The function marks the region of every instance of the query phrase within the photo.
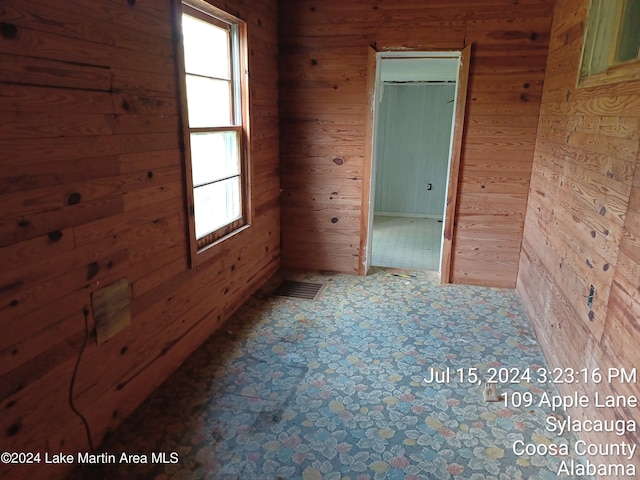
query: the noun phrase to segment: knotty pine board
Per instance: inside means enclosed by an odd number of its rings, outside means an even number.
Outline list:
[[[640,98],[637,81],[585,88],[576,88],[583,32],[588,4],[588,0],[559,0],[556,5],[545,79],[518,278],[517,287],[550,367],[582,369],[635,368],[640,362],[640,223],[640,177],[639,136]],[[557,385],[562,394],[608,395],[640,395],[637,384],[601,383]],[[579,418],[624,419],[640,420],[638,409],[611,408],[591,409],[570,409],[570,414]],[[622,436],[604,433],[580,432],[579,438],[601,444],[626,442],[638,444],[638,432],[628,432]],[[630,460],[609,457],[589,459],[593,462],[628,464]],[[593,307],[589,308],[586,300],[591,284],[595,287]],[[640,469],[640,458],[631,460]]]
[[[322,2],[285,0],[280,3],[280,96],[283,211],[302,203],[310,212],[289,221],[283,216],[283,264],[288,267],[357,272],[363,253],[355,240],[361,236],[361,219],[368,214],[361,211],[353,217],[352,204],[334,202],[335,197],[362,201],[365,168],[366,132],[368,47],[372,45],[379,50],[392,48],[461,49],[465,44],[473,43],[462,159],[458,209],[467,216],[455,218],[459,226],[483,224],[487,231],[508,226],[505,235],[478,243],[475,235],[466,235],[467,228],[458,228],[454,233],[452,275],[453,281],[515,287],[520,247],[550,29],[553,2],[543,0],[520,6],[506,1],[467,1],[463,3],[407,1],[386,4],[373,1],[341,2],[334,0]],[[514,200],[509,209],[498,212],[491,205],[492,194],[499,200],[510,194]],[[510,254],[492,255],[496,262],[485,261],[488,253],[502,250]],[[510,163],[505,170],[496,159]],[[347,236],[349,243],[336,240]]]
[[[33,0],[6,0],[0,8],[0,22],[15,26],[14,34],[0,38],[0,204],[0,328],[4,333],[0,342],[0,407],[2,411],[0,441],[7,451],[76,452],[88,449],[84,427],[68,406],[69,381],[84,334],[83,308],[90,305],[91,292],[126,277],[131,287],[131,325],[99,347],[92,334],[79,369],[75,394],[76,405],[89,420],[95,445],[122,422],[178,365],[278,270],[280,257],[277,3],[273,0],[216,2],[247,21],[250,47],[252,138],[249,148],[252,164],[252,227],[224,243],[215,256],[197,270],[189,268],[183,159],[180,149],[179,100],[174,61],[172,2],[151,0],[91,2],[84,0],[50,3]],[[6,478],[63,479],[68,470],[44,465],[36,469],[11,468]],[[93,330],[93,314],[88,315],[89,329]]]

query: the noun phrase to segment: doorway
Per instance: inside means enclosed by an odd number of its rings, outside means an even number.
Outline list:
[[[447,59],[417,59],[421,66],[429,68],[436,62],[450,62],[450,80],[398,80],[397,72],[385,73],[385,62],[382,63],[381,99],[379,105],[376,151],[376,167],[372,245],[372,265],[377,266],[439,271],[439,265],[451,135],[455,89],[456,64]]]
[[[463,57],[468,60],[469,47],[463,52],[375,52],[375,84],[370,88],[373,102],[370,122],[371,142],[371,166],[369,174],[368,222],[366,228],[364,274],[370,265],[438,271],[443,282],[448,282],[453,214],[455,207],[461,133],[469,62],[462,63]]]

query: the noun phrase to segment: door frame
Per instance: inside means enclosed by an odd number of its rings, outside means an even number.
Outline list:
[[[392,50],[379,52],[373,47],[369,46],[367,76],[367,95],[368,103],[366,123],[365,158],[363,172],[363,193],[362,198],[359,275],[366,275],[371,263],[371,256],[375,186],[377,131],[380,88],[380,63],[377,58],[447,58],[458,57],[458,71],[448,167],[448,171],[440,262],[440,283],[450,283],[451,267],[459,173],[465,115],[471,48],[470,44],[461,49],[431,51],[419,50]]]

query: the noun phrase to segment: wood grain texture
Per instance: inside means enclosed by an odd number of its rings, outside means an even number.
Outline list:
[[[368,198],[370,130],[368,83],[373,72],[369,71],[368,49],[372,47],[379,51],[396,49],[459,50],[473,42],[460,170],[459,194],[451,235],[451,281],[515,287],[522,232],[550,30],[553,1],[520,2],[468,0],[456,2],[411,0],[389,3],[362,0],[351,2],[332,0],[322,2],[283,0],[279,4],[280,34],[280,76],[281,156],[283,207],[287,211],[301,201],[311,209],[308,213],[283,222],[283,264],[290,268],[327,269],[363,273],[367,211],[359,211],[355,216],[333,198]],[[479,242],[469,228],[453,227],[457,225],[482,224],[489,230],[509,226],[506,234]],[[508,195],[513,201],[508,209],[497,209],[492,206],[493,195],[499,204]],[[339,238],[348,237],[350,242],[331,242],[331,231]],[[488,254],[497,250],[513,252],[496,258]],[[336,223],[326,223],[326,219],[338,218]]]
[[[250,8],[241,0],[211,2],[240,16],[249,25],[252,132],[251,144],[252,226],[222,244],[212,259],[196,270],[189,268],[183,159],[180,147],[180,112],[174,61],[172,1],[139,0],[130,2],[116,0],[51,2],[6,0],[0,7],[0,19],[7,34],[0,39],[0,331],[0,443],[6,451],[75,452],[88,450],[84,427],[68,406],[69,383],[78,352],[84,340],[84,309],[88,306],[90,337],[76,379],[75,404],[88,420],[97,446],[196,348],[279,268],[280,243],[277,1],[253,0]],[[124,278],[130,295],[131,324],[104,343],[96,346],[91,295]],[[38,468],[17,466],[1,472],[2,478],[63,479],[69,470],[42,464]]]
[[[588,0],[559,0],[555,8],[530,187],[517,287],[551,367],[582,369],[635,368],[640,364],[640,215],[640,165],[638,133],[640,106],[637,81],[576,89],[583,31],[588,4]],[[604,381],[597,384],[558,385],[562,394],[607,395],[639,395],[638,385]],[[569,413],[578,418],[640,421],[637,409],[613,408],[596,408],[592,406],[586,409],[571,409]],[[611,433],[582,432],[578,434],[583,440],[602,444],[626,442],[638,444],[638,432],[629,432],[621,436]],[[630,460],[613,456],[590,458],[593,463],[632,463],[640,469],[640,459],[637,455]],[[595,288],[593,307],[586,305],[591,285]]]

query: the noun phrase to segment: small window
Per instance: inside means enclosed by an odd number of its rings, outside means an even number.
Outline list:
[[[245,93],[247,90],[245,70],[245,25],[240,20],[200,1],[182,4],[181,22],[182,36],[182,57],[179,62],[183,102],[183,122],[188,191],[190,210],[189,221],[192,240],[192,253],[196,256],[220,240],[247,225],[247,122]]]
[[[591,0],[586,27],[579,81],[580,87],[640,78],[640,0]]]

